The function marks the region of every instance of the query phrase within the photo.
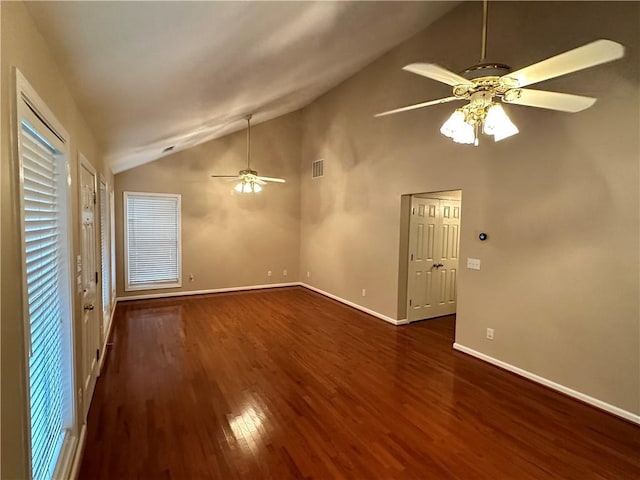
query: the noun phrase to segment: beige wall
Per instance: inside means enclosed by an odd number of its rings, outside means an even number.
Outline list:
[[[15,101],[13,66],[17,66],[65,128],[70,135],[70,158],[72,185],[73,232],[74,256],[78,254],[79,236],[77,208],[77,175],[78,167],[77,154],[80,150],[108,180],[113,180],[102,163],[100,150],[76,106],[72,94],[66,86],[64,78],[65,72],[60,71],[55,60],[49,53],[46,43],[35,27],[23,3],[19,2],[1,2],[1,129],[0,133],[1,147],[0,193],[1,197],[1,303],[1,396],[0,400],[1,444],[1,464],[0,479],[26,478],[28,464],[27,449],[24,372],[23,328],[21,301],[21,273],[19,233],[20,227],[17,206],[17,178],[14,145],[11,140],[15,127],[10,117]],[[78,295],[74,299],[75,318],[80,319],[80,303]],[[76,320],[76,331],[75,346],[79,348],[80,323]],[[76,365],[77,379],[81,368]]]
[[[488,57],[518,67],[604,36],[627,45],[627,58],[613,64],[547,82],[538,88],[598,96],[599,101],[592,109],[574,115],[514,106],[507,110],[523,133],[496,145],[484,137],[479,148],[456,145],[437,132],[453,108],[450,104],[375,120],[371,116],[378,111],[450,94],[446,86],[399,70],[406,63],[430,59],[458,71],[477,62],[479,47],[480,4],[463,4],[422,33],[399,46],[303,110],[253,127],[253,163],[262,174],[287,177],[286,185],[269,185],[262,196],[231,195],[231,185],[207,175],[237,171],[244,163],[245,132],[239,132],[116,176],[118,296],[123,296],[122,239],[122,191],[181,192],[183,211],[183,287],[179,292],[303,280],[311,285],[396,319],[403,305],[399,297],[401,195],[462,188],[463,202],[461,257],[481,258],[482,271],[461,270],[456,342],[632,412],[640,413],[639,244],[639,93],[637,3],[492,2]],[[24,478],[27,466],[22,322],[16,181],[11,137],[10,108],[13,97],[11,66],[16,64],[70,133],[74,213],[74,256],[78,251],[77,204],[77,153],[79,149],[106,175],[100,151],[65,84],[64,77],[21,3],[1,2],[1,12],[1,288],[1,405],[2,439],[1,478]],[[310,163],[325,158],[325,178],[310,180]],[[495,328],[496,340],[484,340],[485,327]],[[489,242],[477,241],[479,231],[489,232]],[[81,305],[75,298],[76,319]],[[157,290],[130,294],[161,293]]]
[[[535,88],[597,96],[600,100],[588,111],[572,114],[515,106],[506,109],[522,133],[498,144],[483,136],[479,148],[455,144],[439,134],[439,127],[455,107],[451,104],[375,119],[375,112],[450,95],[449,87],[400,70],[403,65],[417,61],[434,61],[457,71],[478,62],[481,10],[479,2],[462,4],[426,30],[396,48],[303,110],[301,276],[315,287],[394,318],[401,309],[398,293],[401,194],[463,189],[461,258],[473,257],[482,259],[482,271],[460,270],[456,342],[636,414],[640,413],[639,242],[639,11],[638,2],[491,2],[488,57],[517,68],[599,38],[611,38],[627,46],[627,58],[598,68],[552,80]],[[319,181],[309,179],[311,161],[324,157],[325,177]],[[495,328],[495,341],[484,340],[486,327]],[[476,239],[481,230],[490,234],[487,243]]]
[[[124,172],[115,176],[117,293],[118,297],[163,293],[169,293],[294,282],[298,280],[299,264],[299,216],[300,113],[296,112],[262,124],[252,125],[251,138],[252,168],[262,175],[286,178],[287,184],[267,184],[261,194],[239,194],[232,189],[237,182],[211,178],[212,174],[234,174],[246,166],[246,130],[241,131]],[[173,193],[182,194],[182,288],[124,292],[125,282],[123,256],[123,191]],[[195,281],[188,281],[192,272]],[[266,276],[271,269],[272,277]]]

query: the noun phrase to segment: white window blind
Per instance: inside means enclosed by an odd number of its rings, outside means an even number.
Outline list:
[[[65,337],[68,332],[70,291],[65,270],[68,266],[66,236],[66,193],[64,189],[64,163],[55,147],[33,126],[35,122],[22,119],[20,125],[20,149],[21,171],[23,180],[21,189],[24,261],[29,358],[28,362],[29,374],[30,427],[32,479],[52,479],[68,433],[70,401],[66,393],[70,382],[70,364]],[[39,130],[44,131],[45,127],[38,125]]]
[[[110,273],[110,235],[109,222],[110,218],[109,211],[109,203],[107,186],[104,182],[100,182],[100,218],[101,222],[100,237],[101,259],[102,265],[101,278],[102,294],[103,316],[107,317],[110,313],[111,300]],[[103,325],[107,328],[109,323],[104,321]]]
[[[181,287],[181,263],[180,214],[181,196],[174,194],[161,194],[124,192],[125,226],[126,290],[136,290],[156,288]]]

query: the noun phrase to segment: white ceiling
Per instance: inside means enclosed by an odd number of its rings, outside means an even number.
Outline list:
[[[179,2],[172,2],[27,2],[30,12],[65,72],[80,108],[104,149],[114,173],[160,158],[165,147],[175,145],[174,153],[245,127],[244,115],[254,113],[254,124],[297,110],[359,70],[373,59],[424,28],[460,2]]]

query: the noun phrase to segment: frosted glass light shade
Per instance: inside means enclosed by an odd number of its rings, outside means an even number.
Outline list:
[[[451,116],[445,122],[441,127],[440,132],[444,135],[450,138],[454,138],[455,134],[461,127],[464,123],[464,116],[463,112],[459,110],[455,110]]]
[[[475,134],[473,126],[465,122],[460,126],[460,128],[454,133],[453,140],[458,143],[465,144],[475,144],[476,140]]]
[[[440,130],[441,133],[446,136],[453,139],[456,143],[471,144],[475,142],[475,134],[473,126],[465,121],[464,113],[460,110],[456,110],[442,126]]]
[[[499,141],[503,139],[519,133],[518,129],[509,118],[506,114],[502,106],[498,104],[494,104],[488,109],[486,117],[484,121],[484,133],[490,135],[494,136],[495,141]]]

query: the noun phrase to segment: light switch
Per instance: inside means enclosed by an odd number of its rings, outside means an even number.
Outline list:
[[[467,268],[470,269],[476,270],[480,270],[480,266],[481,262],[480,259],[471,258],[467,258]]]

